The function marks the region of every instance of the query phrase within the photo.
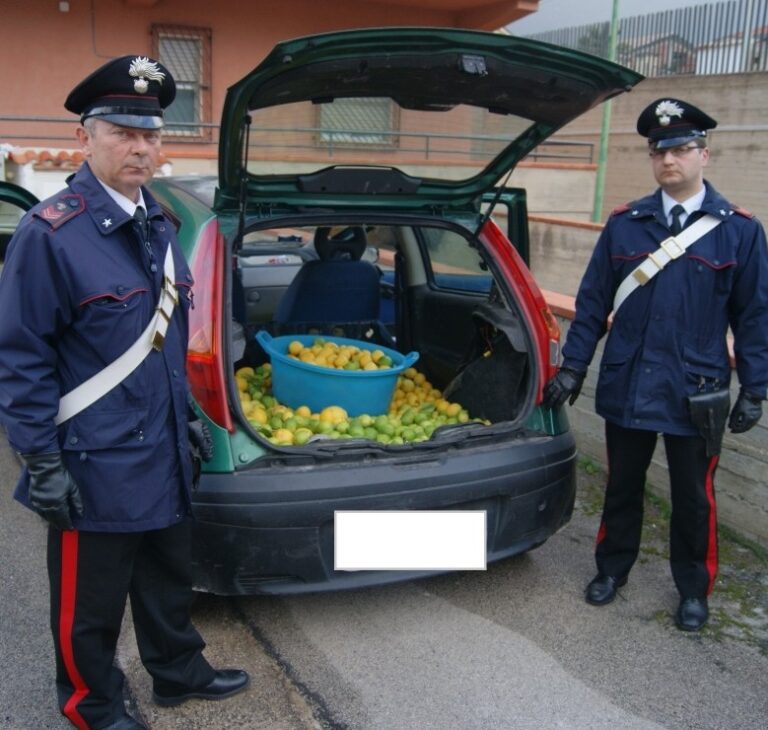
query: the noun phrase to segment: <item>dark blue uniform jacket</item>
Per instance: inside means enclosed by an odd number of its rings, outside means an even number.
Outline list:
[[[76,530],[126,532],[164,528],[180,520],[189,512],[191,475],[187,426],[187,389],[185,363],[188,335],[187,311],[191,301],[192,277],[177,242],[174,228],[146,189],[142,189],[151,225],[151,255],[141,243],[135,222],[108,195],[86,164],[68,182],[68,188],[28,211],[10,243],[0,284],[0,374],[0,412],[11,446],[23,454],[62,450],[65,463],[80,488],[84,509],[83,518],[73,519]],[[166,247],[173,246],[176,283],[180,296],[161,352],[152,351],[139,367],[113,390],[58,428],[54,423],[60,397],[108,365],[136,341],[153,316],[162,281]],[[16,491],[16,499],[28,504],[28,476],[24,469]]]
[[[608,421],[627,427],[680,435],[694,435],[698,432],[689,419],[685,397],[701,390],[713,390],[729,386],[730,370],[726,339],[729,324],[733,333],[737,375],[743,389],[765,398],[768,381],[768,254],[764,229],[749,213],[735,208],[707,183],[702,211],[720,218],[722,223],[696,242],[645,285],[631,293],[615,315],[604,349],[596,392],[596,411]],[[563,366],[585,372],[593,356],[599,339],[605,334],[614,296],[621,283],[669,234],[659,189],[654,194],[614,210],[600,236],[577,295],[576,314],[563,349]]]

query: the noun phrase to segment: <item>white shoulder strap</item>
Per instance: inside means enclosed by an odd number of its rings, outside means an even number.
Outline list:
[[[58,413],[54,420],[59,425],[83,410],[110,391],[135,370],[152,350],[161,350],[174,308],[178,302],[178,296],[175,284],[175,271],[171,244],[167,248],[164,264],[164,281],[155,313],[147,327],[133,345],[119,357],[99,372],[60,398]]]
[[[680,257],[685,251],[690,246],[721,223],[721,219],[709,214],[705,214],[675,237],[670,237],[661,242],[658,249],[652,253],[621,282],[614,297],[613,310],[614,314],[630,294],[639,287],[644,285],[664,268],[671,261]]]

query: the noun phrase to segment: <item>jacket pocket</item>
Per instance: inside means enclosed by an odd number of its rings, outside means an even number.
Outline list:
[[[722,260],[717,255],[707,251],[697,251],[697,253],[688,255],[687,260],[693,271],[692,282],[697,291],[713,291],[719,295],[726,295],[730,293],[733,283],[733,279],[736,267],[736,260]]]
[[[727,355],[717,354],[701,353],[690,347],[683,347],[683,363],[687,392],[714,392],[729,382],[729,364]]]
[[[76,326],[82,338],[93,344],[94,349],[101,354],[106,363],[113,361],[133,344],[149,323],[153,314],[155,304],[151,299],[151,293],[144,287],[119,287],[114,291],[105,291],[91,296],[81,302],[81,314]]]
[[[141,410],[120,410],[91,412],[88,408],[62,425],[62,449],[66,451],[86,451],[116,448],[143,441],[145,412]]]

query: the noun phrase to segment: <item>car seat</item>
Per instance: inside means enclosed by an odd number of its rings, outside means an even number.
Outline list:
[[[361,259],[367,245],[366,234],[362,227],[349,227],[335,237],[330,237],[330,227],[318,227],[313,243],[319,259],[306,262],[298,272],[278,304],[273,319],[282,331],[287,331],[291,325],[368,322],[378,321],[380,302],[380,270],[374,265]]]

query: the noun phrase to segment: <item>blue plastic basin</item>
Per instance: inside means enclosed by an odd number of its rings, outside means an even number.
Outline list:
[[[288,356],[288,344],[293,341],[299,341],[306,347],[313,345],[318,335],[287,335],[273,337],[263,329],[256,333],[256,339],[270,357],[272,368],[272,393],[278,401],[292,408],[307,405],[314,414],[331,405],[342,407],[351,417],[363,414],[377,415],[386,413],[396,385],[398,375],[417,361],[420,355],[415,351],[405,355],[394,350],[373,343],[338,337],[319,337],[341,345],[353,345],[361,349],[383,351],[392,361],[392,367],[382,370],[360,371],[348,371],[308,364]]]

